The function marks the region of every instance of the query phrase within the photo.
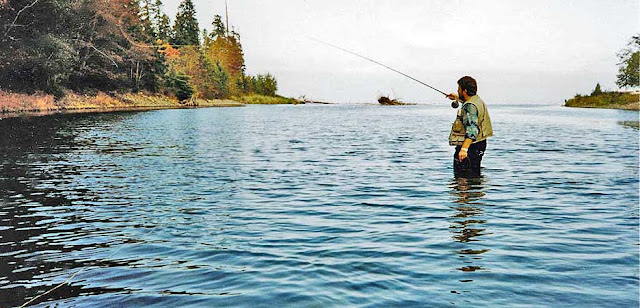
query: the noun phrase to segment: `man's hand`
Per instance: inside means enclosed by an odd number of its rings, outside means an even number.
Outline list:
[[[458,95],[454,93],[449,93],[451,94],[446,95],[447,98],[451,100],[454,100],[459,101],[459,99]]]
[[[468,157],[468,150],[474,140],[467,138],[465,138],[458,155],[459,161],[461,162]]]
[[[468,152],[463,147],[459,152],[458,157],[460,162],[461,162],[468,157]]]

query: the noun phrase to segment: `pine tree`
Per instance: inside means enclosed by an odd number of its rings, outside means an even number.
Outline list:
[[[205,46],[205,48],[210,45],[212,41],[206,29],[203,29],[202,32],[202,38],[203,46]]]
[[[157,38],[163,41],[164,42],[168,42],[172,39],[173,35],[173,31],[170,24],[170,20],[168,16],[166,14],[162,14],[162,15],[158,23]]]
[[[597,95],[602,94],[602,92],[601,87],[599,83],[598,82],[595,88],[591,94],[592,95]]]
[[[213,23],[212,21],[213,30],[211,33],[211,37],[214,41],[217,37],[222,37],[226,36],[226,31],[227,31],[220,15],[215,15],[214,18]]]
[[[173,45],[200,45],[199,37],[200,33],[198,23],[195,16],[196,12],[192,0],[183,0],[179,6],[173,29],[174,34],[172,42]]]
[[[141,24],[146,35],[151,39],[155,38],[157,35],[156,28],[154,24],[153,14],[154,10],[154,3],[151,2],[151,0],[140,0],[140,11],[139,13]]]
[[[161,22],[163,15],[164,15],[162,11],[163,4],[161,0],[156,0],[153,4],[151,8],[151,15],[150,15],[155,32],[158,33],[159,31],[159,26]]]

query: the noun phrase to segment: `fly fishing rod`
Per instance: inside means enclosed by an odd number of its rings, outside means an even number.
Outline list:
[[[338,49],[376,64],[386,68],[408,78],[420,84],[428,87],[448,97],[448,94],[430,85],[411,76],[391,67],[377,61],[354,52],[327,42],[325,42],[315,38],[309,38],[312,40],[325,45]],[[458,108],[459,105],[457,100],[454,100],[451,104],[453,108]]]

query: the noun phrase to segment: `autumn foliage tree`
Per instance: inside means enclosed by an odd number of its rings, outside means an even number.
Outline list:
[[[102,91],[111,92],[141,91],[158,92],[174,96],[181,100],[196,96],[200,98],[225,98],[252,93],[274,96],[278,85],[272,75],[246,76],[245,71],[244,53],[238,32],[226,28],[220,15],[215,15],[210,33],[204,31],[201,45],[198,23],[195,17],[195,8],[191,0],[182,0],[172,28],[168,16],[162,12],[162,0],[0,0],[0,91],[9,91],[31,93],[42,91],[60,97],[67,91],[88,92]]]

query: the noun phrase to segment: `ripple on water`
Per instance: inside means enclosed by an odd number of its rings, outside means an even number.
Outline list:
[[[638,162],[637,113],[567,109],[547,106],[497,106],[491,107],[496,134],[490,141],[484,161],[483,177],[476,179],[453,178],[451,167],[452,149],[445,144],[453,110],[431,106],[384,108],[377,106],[256,106],[232,109],[198,109],[75,115],[2,120],[0,129],[9,133],[0,139],[0,200],[0,306],[18,306],[82,269],[80,274],[42,301],[42,305],[73,307],[109,306],[128,307],[275,307],[456,307],[534,306],[539,307],[638,307]],[[599,136],[576,143],[576,136]]]

